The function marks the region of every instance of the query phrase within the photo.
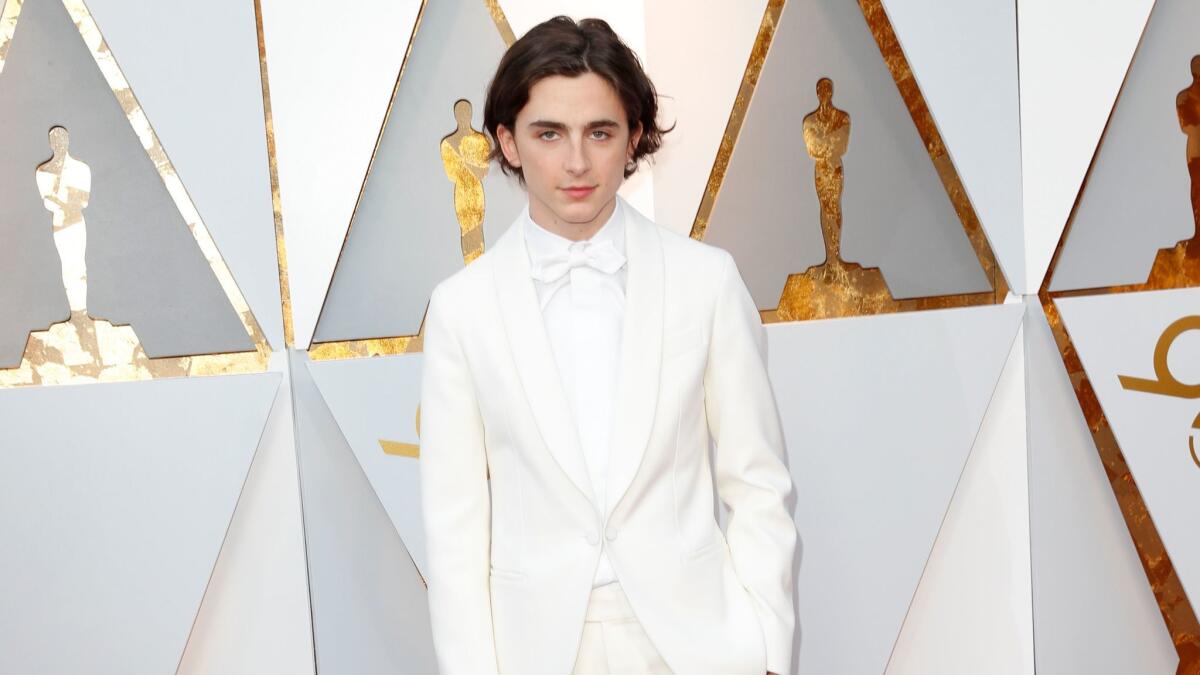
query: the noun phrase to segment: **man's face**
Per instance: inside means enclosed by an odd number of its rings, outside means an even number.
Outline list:
[[[517,115],[513,130],[499,125],[497,132],[502,151],[511,165],[522,168],[529,197],[531,218],[541,226],[561,232],[589,236],[606,221],[615,205],[615,195],[624,179],[624,168],[632,156],[641,133],[640,126],[630,134],[624,109],[616,91],[597,74],[589,72],[576,77],[555,75],[544,78],[531,87],[528,102]]]

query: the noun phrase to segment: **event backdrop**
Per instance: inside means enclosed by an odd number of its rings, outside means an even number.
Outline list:
[[[523,190],[488,162],[481,107],[489,77],[504,48],[533,24],[559,13],[606,18],[638,54],[658,87],[670,132],[661,153],[621,188],[628,200],[665,227],[731,251],[767,326],[770,371],[783,422],[802,549],[795,570],[799,621],[794,666],[804,674],[1200,674],[1200,544],[1194,534],[1200,503],[1200,9],[1186,0],[1137,0],[1099,5],[1083,0],[756,0],[732,2],[553,0],[227,0],[221,1],[7,0],[0,15],[0,557],[0,673],[375,674],[436,672],[427,614],[419,479],[422,322],[432,287],[488,250],[524,204]]]

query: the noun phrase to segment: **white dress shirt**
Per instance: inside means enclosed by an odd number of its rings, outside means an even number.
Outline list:
[[[625,233],[621,200],[617,199],[611,218],[589,239],[576,242],[546,230],[531,219],[526,205],[522,218],[525,239],[535,274],[534,281],[546,329],[564,389],[574,415],[593,491],[593,502],[601,514],[606,513],[606,480],[620,353],[625,300],[626,267],[623,261]],[[610,242],[620,256],[620,268],[610,273],[585,264],[575,264],[559,279],[548,282],[536,278],[537,262],[549,256],[583,256],[592,245],[606,245],[601,242]],[[603,548],[592,587],[598,587],[618,580]],[[617,262],[611,252],[607,259],[612,267]]]

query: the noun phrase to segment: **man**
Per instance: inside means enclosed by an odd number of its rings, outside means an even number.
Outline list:
[[[790,672],[795,621],[792,572],[797,536],[789,505],[793,491],[777,411],[765,368],[765,333],[755,306],[729,253],[654,225],[616,194],[621,182],[661,145],[655,90],[633,54],[603,21],[557,17],[530,30],[506,52],[489,88],[483,119],[501,169],[518,177],[528,191],[528,207],[484,255],[434,288],[425,321],[421,470],[431,624],[442,675],[577,675],[604,674],[755,675]],[[731,512],[723,534],[715,516],[714,488]]]

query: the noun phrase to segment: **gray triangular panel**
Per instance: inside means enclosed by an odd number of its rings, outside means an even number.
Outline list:
[[[834,80],[833,105],[849,113],[851,132],[844,164],[842,253],[845,259],[869,267],[878,265],[896,299],[987,291],[991,288],[857,3],[844,0],[810,0],[786,4],[739,135],[704,239],[733,253],[759,309],[776,308],[787,276],[822,262],[825,257],[812,161],[802,135],[802,118],[817,108],[816,82],[824,76]]]
[[[5,438],[0,453],[0,628],[0,672],[108,675],[160,675],[176,671],[282,376],[270,374],[166,379],[146,382],[24,388],[0,390],[0,427]]]
[[[463,266],[460,230],[454,207],[454,184],[445,175],[440,150],[441,139],[455,130],[454,103],[467,98],[473,106],[472,128],[481,130],[485,89],[506,46],[484,2],[478,0],[438,0],[427,2],[368,177],[314,334],[315,342],[417,334],[433,287]],[[496,242],[524,204],[525,198],[515,179],[506,178],[493,162],[483,183],[486,196],[484,228],[485,248]]]
[[[1158,249],[1171,247],[1195,233],[1187,155],[1188,138],[1181,129],[1176,98],[1191,83],[1190,60],[1200,52],[1196,37],[1200,29],[1200,5],[1191,0],[1157,0],[1089,172],[1049,288],[1056,291],[1142,283],[1147,280]]]
[[[436,671],[425,587],[409,555],[369,483],[310,374],[303,352],[290,352],[302,494],[318,672],[322,675],[390,675],[396,673],[431,673]]]
[[[53,243],[50,213],[45,209],[34,177],[36,168],[52,156],[46,132],[57,124],[70,133],[70,155],[90,166],[92,179],[89,203],[84,212],[87,236],[88,309],[91,316],[132,326],[150,358],[252,350],[254,345],[231,305],[62,3],[57,0],[28,0],[23,4],[0,78],[0,148],[0,242],[0,353],[0,366],[17,366],[28,333],[67,316],[58,256]]]
[[[425,566],[424,529],[421,514],[419,461],[416,457],[389,455],[382,450],[380,440],[418,444],[416,413],[420,398],[420,386],[423,356],[418,353],[366,359],[344,359],[310,362],[309,370],[357,459],[419,570]]]
[[[132,3],[127,0],[88,0],[88,8],[95,19],[173,164],[270,343],[283,346],[282,315],[263,96],[254,2],[195,3],[190,0],[160,0],[148,3]]]

